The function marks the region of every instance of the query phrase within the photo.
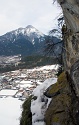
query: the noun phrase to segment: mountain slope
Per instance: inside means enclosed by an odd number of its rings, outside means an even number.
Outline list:
[[[2,36],[0,36],[0,55],[10,56],[11,55],[21,54],[21,55],[25,56],[38,53],[39,54],[40,49],[42,49],[41,47],[43,46],[45,38],[45,35],[38,31],[37,29],[30,25],[29,25],[25,28],[20,28],[16,30],[9,32]]]
[[[18,29],[7,33],[2,36],[0,36],[0,56],[4,55],[5,56],[11,56],[21,54],[23,56],[38,55],[43,55],[43,53],[45,45],[47,39],[51,37],[50,36],[47,36],[39,31],[37,29],[30,25],[29,25],[25,28],[20,28]],[[57,45],[53,48],[56,54],[59,55],[57,54],[61,53],[61,48],[59,43],[58,45]],[[52,41],[56,42],[55,43],[60,41],[59,39],[55,37],[52,37],[51,36]]]

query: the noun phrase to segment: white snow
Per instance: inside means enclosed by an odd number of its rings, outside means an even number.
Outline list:
[[[0,96],[12,96],[16,94],[17,90],[5,89],[4,89],[0,91]]]
[[[21,31],[23,35],[25,31],[25,30],[23,28]]]
[[[20,80],[15,80],[15,83],[20,83]]]
[[[21,88],[29,88],[33,86],[32,83],[34,82],[22,80],[18,86],[17,87],[19,86]]]
[[[19,100],[16,98],[9,97],[7,98],[0,98],[0,125],[19,125],[19,121],[21,114],[21,106],[23,102]]]
[[[38,80],[36,80],[38,85],[44,84]]]
[[[32,44],[34,45],[35,44],[34,37],[32,40]]]
[[[40,70],[44,70],[44,69],[48,70],[49,69],[53,69],[57,70],[59,66],[58,64],[56,65],[50,65],[41,67]]]
[[[19,83],[24,84],[32,84],[32,82],[31,81],[27,81],[23,80]]]
[[[18,78],[26,78],[26,74],[20,74],[22,75],[18,76]]]
[[[32,119],[32,125],[45,125],[44,120],[44,115],[47,108],[51,100],[51,99],[48,98],[43,95],[45,94],[43,94],[46,89],[52,84],[56,83],[57,79],[58,78],[49,78],[51,79],[47,79],[43,84],[39,86],[35,89],[34,88],[33,95],[37,97],[37,99],[36,100],[32,100],[31,105]]]
[[[39,39],[41,35],[43,38],[44,36],[45,35],[32,26],[30,26],[28,25],[25,30],[26,30],[26,34],[29,36],[33,33],[35,33],[36,34]]]
[[[28,84],[19,84],[19,87],[22,88],[27,88],[28,87],[29,88],[33,86],[34,85]],[[17,87],[18,87],[18,86],[17,85]]]
[[[35,36],[37,36],[39,39],[41,36],[44,37],[44,34],[37,30],[37,29],[30,25],[29,25],[25,28],[20,28],[16,30],[12,31],[13,32],[11,33],[16,35],[16,38],[19,33],[20,33],[27,36],[31,36],[34,32]]]
[[[37,96],[37,98],[34,102],[34,100],[32,100],[31,109],[33,117],[32,121],[32,125],[45,125],[44,120],[44,114],[51,100],[52,99],[49,99],[43,95],[43,93],[50,85],[55,83],[57,80],[57,78],[51,78],[42,83],[41,81],[37,79],[36,81],[35,80],[35,79],[26,80],[26,78],[27,74],[24,72],[28,72],[29,73],[35,71],[41,71],[41,70],[45,72],[49,72],[45,70],[53,69],[57,69],[58,67],[58,65],[50,65],[48,66],[44,66],[39,68],[31,69],[24,70],[21,74],[19,70],[13,71],[11,71],[12,77],[13,79],[13,75],[15,79],[14,83],[17,83],[15,89],[15,90],[5,89],[1,90],[0,93],[0,125],[19,125],[19,119],[21,115],[21,108],[20,106],[22,105],[23,101],[17,99],[22,95],[22,92],[21,91],[16,94],[16,93],[18,90],[16,90],[17,86],[20,90],[22,90],[22,88],[26,88],[26,90],[29,90],[29,88],[34,86],[33,83],[34,82],[36,82],[40,85],[34,90],[32,94],[35,96]],[[15,93],[17,98],[13,98],[9,96],[11,96],[15,95]],[[5,97],[7,98],[4,98]]]
[[[56,65],[50,65],[39,67],[34,68],[32,71],[36,71],[47,70],[53,70],[51,69],[56,70],[57,70],[59,66],[58,64]],[[29,71],[30,71],[30,70],[29,69]]]
[[[26,32],[27,30],[27,34],[29,34],[33,32],[36,32],[36,29],[34,28],[27,28]]]

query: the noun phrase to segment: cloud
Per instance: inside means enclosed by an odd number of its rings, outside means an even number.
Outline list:
[[[30,24],[31,25],[35,26],[36,28],[45,33],[50,30],[48,29],[51,28],[53,24],[53,20],[56,16],[58,12],[58,8],[57,10],[56,6],[52,5],[52,0],[24,0],[0,0],[0,35],[1,35],[11,30],[17,29],[17,28],[21,27],[25,27]]]

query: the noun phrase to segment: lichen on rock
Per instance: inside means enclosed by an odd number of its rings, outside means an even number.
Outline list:
[[[58,95],[62,93],[66,93],[67,90],[68,92],[68,86],[65,72],[63,72],[60,76],[57,81],[58,82],[54,84],[49,87],[44,93],[45,95],[49,97],[53,97]],[[64,79],[64,80],[63,81],[63,79]]]
[[[62,30],[62,36],[64,43],[64,47],[65,53],[63,58],[64,62],[64,68],[66,72],[67,70],[66,74],[65,72],[60,75],[58,79],[57,83],[49,87],[45,93],[44,94],[48,97],[52,98],[52,100],[46,112],[45,117],[46,125],[79,125],[79,0],[58,0],[59,3],[62,9],[65,21],[65,25],[63,25]]]
[[[52,98],[52,100],[46,112],[45,117],[46,125],[73,125],[72,120],[70,115],[71,113],[72,108],[71,108],[72,106],[71,93],[68,81],[67,82],[66,74],[64,71],[59,77],[57,83],[52,85],[53,86],[49,87],[45,93],[45,95],[49,97],[51,96]],[[55,93],[60,92],[57,94]]]
[[[32,114],[30,109],[32,96],[31,96],[23,103],[22,107],[23,109],[20,120],[20,125],[32,125]]]
[[[65,51],[65,57],[63,57],[64,65],[64,69],[69,72],[74,82],[74,84],[76,88],[75,90],[78,97],[79,97],[79,67],[78,69],[79,61],[79,0],[58,0],[59,3],[62,9],[64,18],[65,20],[65,25],[63,25],[62,30],[62,35],[64,43]]]

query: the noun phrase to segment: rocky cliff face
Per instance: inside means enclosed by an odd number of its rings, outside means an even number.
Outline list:
[[[65,71],[69,71],[65,73],[64,73],[59,76],[58,81],[57,83],[49,87],[45,94],[47,96],[52,98],[52,100],[45,115],[46,125],[79,125],[79,89],[79,0],[58,0],[59,3],[63,11],[64,19],[65,19],[65,23],[62,28],[62,35],[64,43],[65,48],[64,65]]]
[[[49,87],[44,94],[48,97],[51,98],[52,98],[52,100],[47,110],[45,115],[45,119],[46,125],[79,125],[79,100],[77,96],[76,96],[74,83],[73,82],[68,72],[63,72],[58,78],[58,79],[57,83],[54,84]]]
[[[62,32],[64,41],[65,51],[65,55],[66,59],[63,61],[67,63],[64,63],[65,65],[65,70],[68,70],[71,75],[72,78],[75,84],[76,88],[76,92],[79,97],[79,1],[77,0],[58,0],[59,4],[60,4],[63,11],[63,14],[65,19],[65,23],[62,28]]]
[[[79,1],[77,0],[58,0],[58,1],[62,8],[65,20],[68,30],[70,30],[74,33],[79,32]]]
[[[63,37],[66,50],[66,58],[67,64],[66,68],[69,69],[70,69],[73,64],[78,60],[79,56],[79,2],[76,0],[59,0],[59,4],[61,5],[63,12],[65,20],[66,26],[65,24],[62,28]]]

